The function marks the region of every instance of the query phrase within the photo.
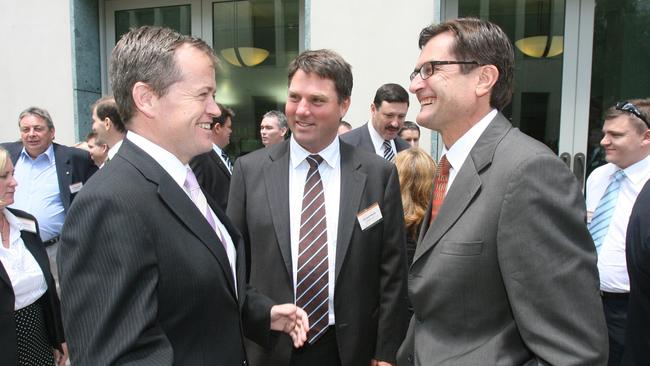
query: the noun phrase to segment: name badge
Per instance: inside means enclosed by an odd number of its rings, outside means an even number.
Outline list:
[[[587,215],[586,220],[587,220],[587,224],[590,224],[591,223],[594,212],[595,211],[587,211]]]
[[[27,231],[36,234],[36,222],[33,220],[25,218],[17,217],[17,218],[20,222],[21,226],[21,230]]]
[[[69,186],[70,192],[72,194],[76,193],[81,190],[82,186],[83,188],[83,183],[81,182],[76,182],[78,183],[74,183]]]
[[[362,230],[363,231],[375,225],[381,221],[383,217],[379,206],[377,202],[365,209],[361,211],[357,214],[358,221]]]

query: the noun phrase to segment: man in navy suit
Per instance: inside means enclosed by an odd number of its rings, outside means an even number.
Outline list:
[[[370,107],[371,115],[371,122],[342,135],[341,139],[345,142],[383,157],[387,160],[392,161],[397,153],[410,147],[410,144],[397,135],[403,125],[405,120],[409,105],[409,96],[406,90],[401,86],[397,84],[390,83],[382,85],[377,91],[373,102]]]
[[[58,280],[55,261],[59,238],[66,215],[74,198],[97,168],[87,151],[54,143],[55,129],[51,116],[47,110],[36,107],[29,107],[20,113],[18,120],[21,141],[1,144],[10,153],[15,169],[15,176],[19,184],[16,190],[14,208],[25,211],[35,216],[39,224],[41,238],[47,250],[55,280]]]

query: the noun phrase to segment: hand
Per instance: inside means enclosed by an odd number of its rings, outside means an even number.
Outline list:
[[[307,315],[302,309],[292,304],[284,304],[280,305],[276,305],[271,308],[271,329],[273,330],[285,332],[291,336],[295,349],[303,346],[307,339],[307,333],[309,329],[309,323]]]
[[[68,350],[67,345],[65,342],[61,344],[61,348],[63,349],[63,353],[57,349],[53,349],[55,365],[59,366],[65,366],[68,358]]]
[[[372,359],[370,363],[370,366],[394,366],[396,365],[388,362],[376,360],[377,359]]]

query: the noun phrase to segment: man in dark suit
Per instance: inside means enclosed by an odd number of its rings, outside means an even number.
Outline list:
[[[234,113],[231,109],[217,103],[222,115],[213,119],[212,134],[212,150],[207,153],[196,156],[190,161],[190,165],[194,172],[201,187],[209,193],[215,200],[221,209],[225,211],[227,207],[229,189],[232,172],[232,164],[230,158],[223,149],[229,144],[232,131],[232,120]]]
[[[28,212],[36,217],[40,228],[40,236],[47,250],[55,280],[58,284],[58,276],[55,260],[61,231],[66,215],[75,196],[97,168],[87,151],[54,143],[55,129],[52,118],[47,110],[36,107],[29,107],[20,113],[18,120],[21,141],[1,144],[9,153],[16,170],[15,176],[19,184],[17,188],[13,207]]]
[[[306,315],[292,304],[274,306],[269,299],[246,286],[242,237],[212,199],[201,191],[188,163],[194,156],[211,150],[210,129],[212,121],[220,112],[214,100],[216,59],[211,48],[202,40],[180,34],[170,29],[145,26],[131,31],[121,38],[112,53],[110,79],[120,113],[129,131],[115,158],[90,181],[74,202],[64,227],[60,257],[63,320],[72,363],[82,365],[130,364],[135,365],[245,365],[247,361],[243,341],[241,314],[245,305],[244,317],[258,319],[268,327],[292,334],[294,345],[300,346],[305,337]]]
[[[97,134],[96,141],[96,145],[104,145],[108,146],[106,162],[112,160],[119,149],[126,134],[126,128],[118,111],[115,99],[111,96],[106,96],[97,100],[91,107],[92,121],[93,119],[92,130]],[[104,165],[102,163],[100,167]]]
[[[398,132],[403,125],[408,110],[409,102],[409,96],[406,90],[401,86],[397,84],[389,83],[381,86],[377,91],[373,102],[370,107],[371,115],[371,123],[367,123],[341,136],[341,140],[352,145],[376,154],[390,161],[393,161],[397,153],[410,147],[408,143],[398,136]]]
[[[627,267],[630,283],[630,291],[624,352],[621,364],[626,366],[643,365],[647,364],[650,359],[650,181],[648,181],[640,192],[634,205],[627,229],[626,251],[627,257]]]
[[[401,365],[605,365],[607,354],[607,332],[600,302],[595,249],[585,223],[585,206],[580,187],[572,173],[551,150],[513,127],[500,112],[511,99],[514,56],[512,45],[503,31],[493,23],[473,18],[460,18],[427,27],[419,34],[421,52],[411,77],[410,89],[422,104],[417,119],[419,125],[440,132],[444,145],[434,184],[434,196],[424,219],[414,259],[409,271],[409,296],[415,311],[398,357]]]
[[[240,230],[248,247],[251,263],[250,284],[272,297],[275,302],[295,302],[308,313],[310,321],[309,343],[301,349],[293,349],[287,339],[267,338],[267,342],[249,348],[251,365],[345,365],[388,365],[395,362],[396,351],[405,331],[407,306],[405,290],[405,239],[402,208],[396,167],[381,158],[340,141],[337,137],[339,122],[349,108],[352,83],[351,67],[337,54],[328,50],[304,51],[289,66],[289,86],[286,113],[292,133],[289,141],[240,157],[235,165],[228,207],[228,215]],[[263,324],[247,321],[245,329],[249,337],[259,338],[268,333]]]

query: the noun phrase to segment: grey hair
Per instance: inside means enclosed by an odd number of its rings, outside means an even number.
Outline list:
[[[54,128],[54,125],[51,117],[48,111],[42,108],[32,106],[26,109],[20,113],[18,120],[18,124],[20,127],[20,121],[25,117],[29,115],[37,116],[41,118],[45,121],[48,128],[50,130]]]
[[[277,110],[271,110],[264,114],[263,118],[271,117],[275,118],[278,122],[280,128],[287,128],[288,126],[287,119],[284,113],[281,112]]]

